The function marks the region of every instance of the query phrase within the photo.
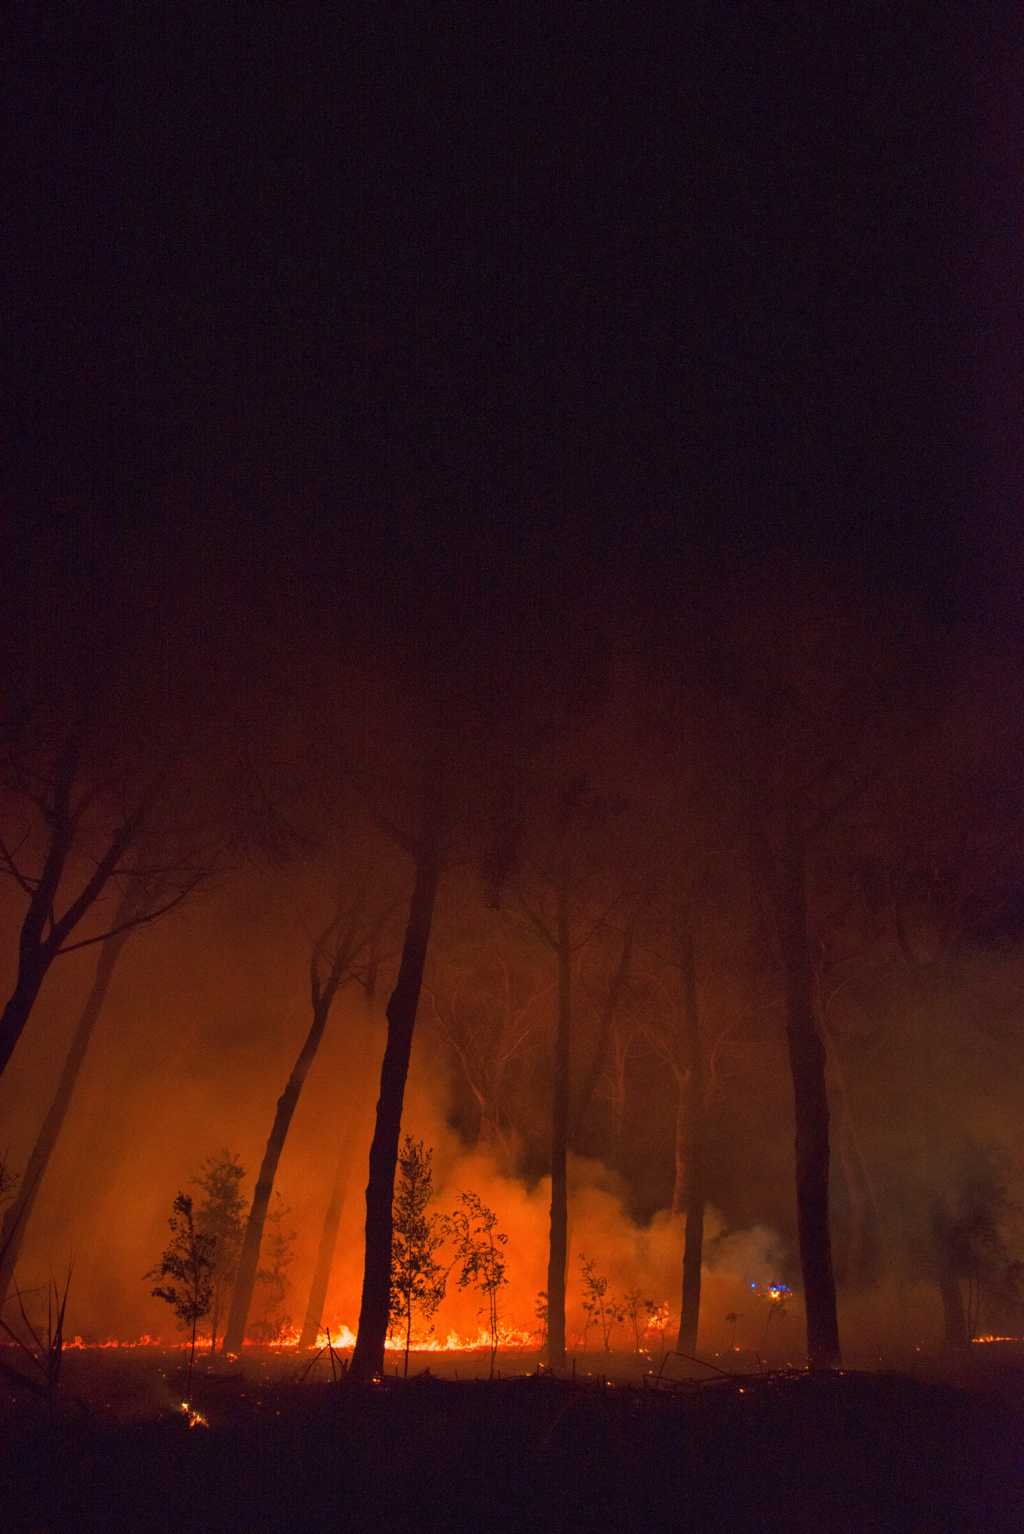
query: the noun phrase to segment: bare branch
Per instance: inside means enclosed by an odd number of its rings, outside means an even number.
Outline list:
[[[203,881],[206,876],[204,872],[196,875],[194,879],[178,891],[166,902],[152,910],[118,924],[104,932],[95,936],[75,943],[62,945],[56,949],[55,956],[62,956],[88,946],[103,942],[112,937],[150,923],[172,910],[186,900]]]
[[[10,873],[20,887],[31,899],[35,892],[35,884],[24,875],[16,864],[14,857],[8,848],[4,840],[0,837],[0,857]]]

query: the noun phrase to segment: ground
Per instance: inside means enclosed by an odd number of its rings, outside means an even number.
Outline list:
[[[4,1389],[0,1422],[0,1526],[14,1534],[76,1534],[111,1529],[173,1534],[326,1530],[673,1530],[834,1534],[904,1531],[908,1534],[995,1534],[1024,1528],[1024,1367],[1017,1356],[957,1362],[954,1380],[890,1373],[707,1375],[708,1383],[626,1382],[626,1361],[615,1384],[615,1357],[578,1359],[575,1381],[537,1374],[534,1359],[502,1355],[503,1377],[492,1382],[471,1377],[480,1360],[452,1355],[415,1360],[416,1375],[365,1386],[331,1382],[324,1358],[312,1373],[294,1354],[246,1356],[242,1365],[201,1368],[192,1395],[209,1424],[189,1428],[181,1408],[180,1354],[88,1352],[68,1354],[57,1405]]]

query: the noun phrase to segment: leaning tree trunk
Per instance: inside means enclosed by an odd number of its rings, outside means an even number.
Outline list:
[[[313,1020],[283,1092],[278,1100],[274,1120],[261,1165],[246,1226],[223,1343],[224,1353],[238,1353],[242,1347],[257,1276],[262,1237],[277,1170],[286,1139],[303,1086],[318,1049],[328,1018],[335,990],[327,986],[313,1007]]]
[[[776,889],[785,995],[788,1053],[794,1092],[797,1218],[807,1326],[807,1351],[812,1368],[834,1368],[839,1366],[840,1354],[835,1285],[831,1251],[829,1197],[830,1143],[825,1049],[815,1016],[813,966],[807,927],[805,850],[795,815],[791,814],[778,870]]]
[[[350,1111],[338,1157],[333,1184],[323,1223],[304,1321],[299,1340],[299,1348],[313,1347],[319,1338],[337,1238],[348,1182],[354,1146],[356,1123],[356,1115]]]
[[[697,1349],[701,1295],[702,1258],[706,1193],[705,1164],[705,1093],[703,1047],[701,1035],[694,941],[691,925],[687,924],[681,934],[680,945],[683,1010],[684,1048],[687,1069],[685,1090],[686,1098],[685,1157],[683,1199],[685,1214],[681,1312],[677,1346],[680,1352],[693,1355]]]
[[[0,1076],[4,1072],[30,1016],[49,966],[49,960],[42,949],[29,948],[23,940],[15,986],[0,1016]]]
[[[367,1380],[382,1374],[389,1313],[393,1222],[392,1210],[405,1086],[440,873],[436,848],[431,844],[418,849],[415,878],[398,976],[387,1009],[387,1033],[367,1182],[364,1271],[357,1339],[351,1363],[352,1377]]]
[[[130,933],[124,931],[108,937],[101,944],[95,977],[71,1040],[56,1090],[37,1137],[20,1183],[18,1195],[5,1213],[0,1234],[0,1308],[7,1296],[27,1226],[44,1177],[61,1132],[96,1023],[103,1009],[115,966]]]
[[[567,880],[564,876],[559,884],[557,924],[558,1002],[553,1069],[550,1230],[547,1287],[548,1319],[547,1353],[551,1369],[564,1369],[566,1361],[566,1280],[568,1229],[567,1160],[569,1111],[571,1016],[571,940]]]

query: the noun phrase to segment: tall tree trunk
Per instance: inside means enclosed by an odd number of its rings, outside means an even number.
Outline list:
[[[968,1346],[969,1338],[968,1320],[964,1304],[963,1290],[951,1249],[950,1221],[942,1207],[936,1203],[932,1210],[931,1223],[937,1283],[943,1307],[944,1339],[946,1347],[963,1348]]]
[[[392,1209],[405,1086],[439,879],[439,864],[436,846],[431,842],[418,848],[415,878],[398,977],[387,1007],[387,1033],[367,1182],[364,1271],[358,1332],[350,1370],[355,1378],[367,1380],[382,1374],[389,1312],[392,1241]]]
[[[685,1071],[677,1068],[675,1072],[677,1095],[674,1134],[674,1174],[671,1210],[674,1215],[682,1215],[685,1208],[686,1170],[687,1157],[686,1152],[687,1096]]]
[[[329,1015],[335,991],[327,987],[314,1006],[312,1023],[277,1105],[271,1132],[266,1145],[247,1221],[223,1344],[223,1352],[238,1353],[242,1347],[256,1280],[263,1232],[277,1170],[286,1139],[303,1086],[318,1049]]]
[[[682,1294],[680,1323],[677,1344],[679,1351],[693,1355],[697,1347],[701,1294],[702,1257],[706,1195],[705,1168],[705,1093],[703,1043],[701,1036],[694,939],[691,920],[687,917],[680,935],[680,952],[683,1001],[683,1021],[686,1074],[686,1128],[684,1189],[685,1227],[682,1274]]]
[[[834,1032],[830,1029],[820,979],[817,988],[819,1025],[827,1055],[827,1079],[831,1105],[831,1139],[836,1148],[847,1199],[846,1231],[841,1260],[835,1264],[841,1280],[857,1285],[868,1281],[873,1271],[877,1239],[877,1204],[871,1178],[862,1152],[841,1054]]]
[[[49,966],[50,960],[38,949],[27,950],[23,944],[15,986],[0,1016],[0,1076],[4,1072],[30,1016]]]
[[[587,1075],[582,1085],[576,1107],[573,1128],[573,1140],[577,1140],[581,1132],[598,1083],[607,1065],[620,1001],[629,979],[633,939],[633,918],[627,924],[615,969],[610,979],[601,1015],[597,1042]]]
[[[6,1298],[29,1220],[50,1160],[59,1139],[94,1029],[103,1008],[116,963],[130,934],[126,931],[106,938],[100,946],[95,976],[71,1040],[54,1096],[39,1131],[20,1184],[17,1197],[6,1211],[0,1231],[0,1307]],[[117,919],[123,919],[125,901]]]
[[[790,813],[776,884],[781,953],[783,962],[789,1060],[794,1092],[797,1217],[807,1324],[807,1351],[812,1368],[835,1368],[841,1363],[835,1285],[832,1263],[829,1204],[830,1141],[824,1045],[815,1018],[813,965],[807,927],[805,849],[794,811]]]
[[[299,1348],[315,1346],[320,1332],[341,1216],[345,1198],[353,1154],[356,1126],[356,1115],[350,1111],[339,1153],[332,1188],[323,1223],[304,1321],[299,1340]]]
[[[548,1307],[548,1364],[553,1369],[564,1369],[566,1361],[566,1280],[568,1229],[567,1163],[569,1114],[571,1020],[571,939],[567,876],[563,875],[559,882],[557,921],[558,1003],[553,1068],[550,1233],[547,1285]]]

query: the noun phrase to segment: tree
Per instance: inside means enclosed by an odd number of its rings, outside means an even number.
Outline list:
[[[117,768],[117,748],[100,737],[91,714],[82,711],[68,728],[40,726],[34,738],[24,734],[5,743],[0,758],[0,787],[15,837],[0,836],[0,870],[13,880],[26,901],[20,930],[15,983],[0,1015],[0,1075],[6,1068],[32,1012],[46,976],[55,959],[152,922],[182,903],[209,876],[221,857],[227,838],[212,836],[209,822],[187,806],[183,767],[168,754],[157,767],[131,762]],[[111,890],[117,891],[121,901],[114,916],[106,914],[102,903]],[[148,898],[125,901],[131,884],[145,884]],[[79,936],[89,917],[100,930]],[[145,837],[145,856],[135,855]]]
[[[841,1360],[832,1245],[830,1194],[831,1141],[826,1051],[817,1005],[815,956],[822,920],[817,875],[830,839],[900,752],[908,698],[920,676],[912,626],[903,611],[869,610],[862,592],[843,591],[822,571],[781,561],[746,574],[725,592],[713,621],[717,648],[704,655],[704,714],[713,742],[707,756],[719,779],[735,785],[734,824],[747,839],[752,872],[772,928],[782,985],[785,1032],[794,1111],[797,1227],[807,1324],[807,1354],[813,1367],[834,1368]]]
[[[285,1339],[291,1330],[292,1318],[285,1308],[290,1283],[290,1269],[294,1256],[296,1233],[294,1229],[286,1229],[284,1223],[291,1213],[280,1192],[275,1191],[273,1203],[267,1214],[262,1255],[262,1264],[257,1276],[262,1298],[260,1319],[252,1326],[253,1333],[264,1343],[277,1343]]]
[[[621,899],[621,892],[606,900],[603,915],[592,914],[596,886],[607,896],[594,860],[598,832],[625,809],[625,801],[593,792],[588,773],[577,773],[564,785],[557,797],[547,846],[527,870],[534,875],[531,889],[521,875],[516,888],[517,904],[536,935],[554,953],[557,979],[557,1002],[552,1068],[551,1127],[551,1193],[547,1289],[549,1314],[547,1344],[549,1367],[564,1368],[566,1355],[566,1273],[568,1254],[568,1154],[571,1124],[571,1077],[573,1014],[573,958],[602,925],[603,916]],[[624,961],[628,962],[628,946],[623,945]]]
[[[371,760],[358,762],[351,772],[366,797],[373,822],[412,860],[413,880],[397,978],[386,1010],[387,1032],[366,1187],[365,1254],[358,1331],[350,1370],[359,1380],[377,1377],[382,1371],[389,1310],[393,1197],[406,1081],[438,891],[444,872],[459,862],[481,868],[493,892],[499,888],[513,852],[516,832],[513,756],[525,737],[518,633],[510,644],[510,630],[495,621],[500,611],[490,590],[467,591],[461,554],[459,571],[450,591],[404,565],[396,572],[392,604],[404,607],[405,624],[392,627],[384,671],[375,668],[372,708],[351,734]]]
[[[219,1319],[226,1299],[236,1281],[243,1234],[243,1215],[245,1200],[242,1192],[245,1170],[236,1153],[226,1150],[206,1158],[195,1177],[195,1182],[205,1196],[196,1216],[198,1229],[213,1240],[213,1285],[211,1299],[211,1353],[216,1350]]]
[[[706,1189],[705,1146],[705,1047],[702,1036],[699,1006],[695,944],[692,913],[684,909],[679,915],[678,944],[682,998],[683,1054],[686,1061],[685,1089],[686,1117],[685,1164],[683,1197],[685,1223],[680,1324],[677,1345],[679,1351],[692,1355],[696,1352],[699,1326]]]
[[[508,1237],[497,1229],[497,1216],[476,1193],[467,1191],[460,1194],[460,1206],[449,1217],[448,1227],[455,1246],[455,1263],[459,1265],[458,1285],[460,1289],[475,1287],[484,1295],[490,1343],[489,1377],[493,1378],[500,1333],[498,1298],[500,1289],[508,1284],[504,1251]]]
[[[117,930],[107,936],[100,946],[95,977],[77,1023],[50,1106],[41,1125],[27,1163],[17,1197],[5,1212],[0,1233],[0,1307],[6,1297],[14,1272],[31,1215],[50,1160],[58,1142],[95,1027],[103,1009],[115,967],[132,929],[124,924],[144,894],[133,882],[124,891],[114,922]]]
[[[428,1024],[450,1052],[468,1092],[473,1111],[464,1132],[470,1146],[486,1148],[510,1168],[514,1154],[510,1131],[515,1127],[509,1101],[515,1074],[543,1021],[541,1003],[555,988],[548,974],[540,974],[519,934],[512,932],[505,914],[480,907],[476,892],[450,879],[425,990],[429,1003]]]
[[[629,1322],[634,1337],[634,1349],[637,1354],[641,1353],[643,1336],[646,1329],[646,1324],[641,1318],[646,1312],[645,1302],[642,1290],[634,1287],[626,1292],[623,1298],[623,1311],[625,1319]]]
[[[277,1104],[245,1227],[224,1342],[224,1352],[241,1351],[259,1264],[260,1246],[277,1170],[291,1123],[304,1085],[319,1048],[336,995],[343,984],[353,976],[353,968],[369,940],[363,916],[364,898],[361,890],[347,901],[340,897],[332,918],[312,942],[309,964],[311,1023]]]
[[[610,1339],[615,1325],[625,1319],[626,1311],[609,1291],[609,1279],[597,1271],[595,1261],[581,1253],[580,1258],[584,1293],[582,1308],[586,1319],[584,1329],[584,1348],[586,1348],[586,1337],[590,1324],[597,1324],[601,1334],[604,1351],[610,1352]]]
[[[358,1109],[361,1105],[355,1099],[353,1084],[349,1082],[349,1096],[343,1107],[344,1125],[339,1143],[334,1175],[322,1226],[299,1342],[299,1348],[314,1347],[319,1339],[342,1211],[350,1176],[358,1122]],[[370,1049],[373,1036],[374,1006],[382,954],[382,942],[386,920],[382,917],[372,930],[362,984],[365,1001],[362,1024],[356,1023],[356,1036],[353,1046],[361,1052]]]
[[[366,1194],[366,1241],[358,1334],[351,1365],[355,1378],[374,1378],[382,1372],[384,1347],[390,1311],[390,1291],[393,1201],[401,1118],[413,1036],[442,865],[440,808],[433,793],[425,791],[419,834],[408,845],[414,861],[414,878],[397,979],[387,1006],[387,1037],[382,1065]]]
[[[214,1273],[216,1258],[216,1238],[197,1229],[193,1214],[193,1199],[180,1190],[174,1201],[169,1226],[173,1236],[158,1265],[145,1275],[146,1279],[173,1280],[160,1283],[151,1290],[152,1296],[162,1299],[172,1307],[181,1326],[191,1329],[191,1343],[186,1384],[186,1404],[190,1399],[198,1322],[209,1313],[214,1293]]]
[[[390,1307],[389,1314],[393,1324],[404,1328],[404,1374],[407,1378],[414,1311],[430,1321],[445,1295],[447,1271],[434,1257],[445,1240],[444,1223],[439,1215],[427,1212],[434,1197],[432,1178],[432,1150],[406,1134],[398,1162],[398,1175],[394,1200]]]

